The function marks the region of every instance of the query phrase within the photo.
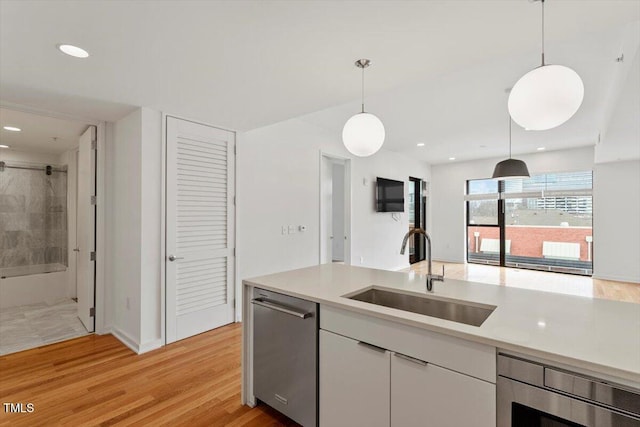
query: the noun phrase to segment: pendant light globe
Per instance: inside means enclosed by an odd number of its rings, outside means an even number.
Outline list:
[[[557,127],[569,120],[578,110],[582,103],[584,96],[584,85],[579,75],[571,68],[560,65],[544,65],[527,73],[518,80],[511,90],[508,101],[508,112],[516,123],[527,130],[547,130]]]
[[[381,120],[373,114],[365,112],[364,105],[364,69],[370,66],[371,61],[367,59],[360,59],[355,62],[355,66],[362,70],[362,111],[348,119],[343,128],[342,136],[343,142],[347,150],[355,156],[364,157],[372,155],[378,151],[383,144],[386,135],[384,126]]]
[[[547,130],[557,127],[569,120],[577,111],[581,105],[584,97],[584,85],[579,75],[571,68],[560,65],[549,65],[545,64],[544,37],[544,8],[545,0],[531,0],[541,3],[541,33],[542,39],[541,66],[530,71],[520,78],[513,87],[510,93],[508,101],[508,112],[515,122],[527,130]]]
[[[384,142],[385,136],[385,129],[383,124],[378,117],[370,113],[363,112],[353,116],[345,123],[342,134],[343,143],[349,152],[360,157],[366,157],[375,153],[380,149]]]

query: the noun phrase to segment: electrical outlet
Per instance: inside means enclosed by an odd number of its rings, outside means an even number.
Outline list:
[[[300,225],[299,227],[299,231],[301,232],[305,232],[307,229],[306,225]]]
[[[296,232],[295,227],[296,226],[291,225],[289,226],[288,227],[288,233],[291,234],[295,233]]]

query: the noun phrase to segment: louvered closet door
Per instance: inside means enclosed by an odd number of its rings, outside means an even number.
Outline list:
[[[168,343],[201,333],[232,322],[234,318],[234,272],[233,268],[234,228],[234,133],[195,123],[167,117],[167,151],[166,286],[166,337]]]

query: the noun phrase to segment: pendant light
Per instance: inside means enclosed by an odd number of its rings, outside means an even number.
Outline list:
[[[512,137],[512,119],[510,115],[509,120],[509,158],[498,163],[495,167],[492,178],[494,179],[517,178],[526,178],[530,177],[529,171],[525,162],[511,157]]]
[[[377,152],[383,144],[385,137],[385,130],[383,125],[379,118],[372,114],[365,112],[364,105],[364,69],[370,65],[370,60],[366,59],[360,59],[355,62],[355,65],[362,70],[362,111],[352,117],[345,123],[342,134],[343,143],[349,152],[360,157],[367,157]]]
[[[508,100],[508,108],[510,115],[516,123],[528,130],[545,130],[554,128],[566,122],[577,112],[584,98],[584,86],[580,77],[573,69],[560,65],[549,65],[545,63],[544,48],[544,0],[533,0],[542,2],[542,65],[530,71],[519,79],[513,87]]]

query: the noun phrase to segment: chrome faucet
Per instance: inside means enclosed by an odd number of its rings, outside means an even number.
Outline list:
[[[427,244],[428,262],[428,273],[426,277],[426,287],[428,292],[433,292],[433,281],[444,281],[444,265],[442,275],[432,274],[432,262],[431,245],[431,241],[430,237],[424,229],[420,228],[415,228],[411,230],[404,236],[400,253],[404,254],[409,237],[415,234],[420,234],[424,236]]]

